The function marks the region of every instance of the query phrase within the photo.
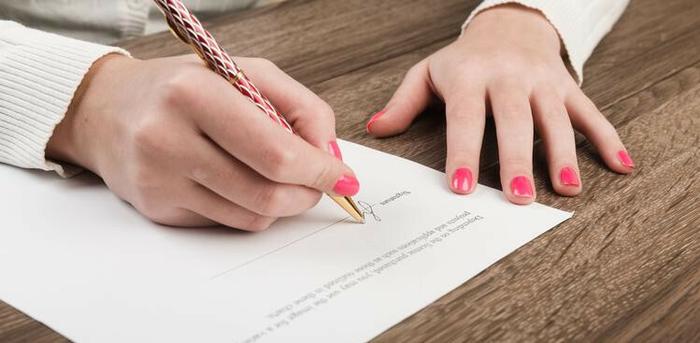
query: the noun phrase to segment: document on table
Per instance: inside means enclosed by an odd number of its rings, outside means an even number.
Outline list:
[[[572,214],[538,204],[519,206],[509,204],[499,191],[480,185],[471,197],[453,195],[445,186],[444,174],[415,163],[348,142],[341,142],[342,152],[362,183],[362,192],[355,197],[367,218],[365,225],[355,223],[327,197],[305,215],[280,221],[267,231],[251,234],[223,228],[172,228],[152,224],[115,196],[96,178],[86,175],[68,180],[0,165],[0,298],[72,340],[104,342],[147,341],[172,342],[273,342],[288,341],[349,342],[366,341],[441,297],[514,250],[568,218]]]

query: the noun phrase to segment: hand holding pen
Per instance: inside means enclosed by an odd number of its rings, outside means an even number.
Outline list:
[[[114,54],[99,59],[86,77],[66,117],[55,133],[49,146],[51,155],[91,170],[103,178],[111,190],[151,220],[159,223],[178,226],[200,226],[220,224],[239,229],[254,231],[265,229],[278,218],[297,215],[314,206],[324,192],[350,196],[358,191],[359,185],[351,169],[340,160],[340,152],[335,144],[334,117],[330,106],[268,61],[255,58],[236,58],[238,62],[258,86],[285,115],[298,134],[291,134],[268,118],[246,97],[232,87],[227,81],[211,71],[193,55],[140,61]]]
[[[285,117],[272,103],[253,83],[238,65],[203,26],[193,13],[185,6],[181,0],[155,0],[155,3],[164,15],[167,23],[170,27],[172,33],[191,48],[207,65],[213,71],[226,80],[252,103],[259,108],[260,112],[290,133],[295,133],[294,129],[287,121]],[[350,183],[354,187],[357,180],[346,175],[338,180],[332,192],[326,193],[357,222],[364,222],[364,216],[350,196],[345,194],[345,189]],[[335,144],[330,150],[338,150],[337,143],[334,141],[328,144]]]

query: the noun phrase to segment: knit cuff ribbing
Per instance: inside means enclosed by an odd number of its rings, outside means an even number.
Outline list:
[[[103,56],[112,53],[129,54],[121,49],[76,40],[27,28],[13,22],[0,22],[0,162],[26,168],[33,168],[56,172],[63,176],[75,173],[78,169],[46,160],[45,155],[46,146],[55,128],[62,120],[82,80],[94,62]]]
[[[533,9],[539,10],[554,27],[558,32],[572,68],[579,83],[583,82],[583,66],[592,53],[596,46],[606,33],[608,33],[627,5],[628,0],[569,0],[565,1],[559,0],[485,0],[473,11],[463,26],[463,30],[477,14],[489,8],[499,5],[510,3],[517,3]]]
[[[146,23],[148,20],[149,6],[147,1],[130,0],[128,1],[121,1],[118,3],[119,9],[122,14],[120,16],[120,23],[122,35],[121,39],[127,39],[137,37],[143,35],[146,29]]]

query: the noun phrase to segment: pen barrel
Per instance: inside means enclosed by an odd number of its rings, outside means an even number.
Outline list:
[[[213,71],[223,77],[266,114],[270,118],[289,132],[293,134],[294,130],[284,117],[251,81],[213,37],[202,25],[199,21],[180,0],[153,0],[164,15],[174,35],[187,44],[204,60]],[[364,216],[350,197],[341,197],[328,195],[357,221],[364,222]]]
[[[154,0],[157,6],[165,16],[173,34],[186,43],[204,60],[213,71],[223,77],[274,121],[292,134],[293,129],[283,116],[251,81],[213,37],[203,26],[193,13],[179,0]]]

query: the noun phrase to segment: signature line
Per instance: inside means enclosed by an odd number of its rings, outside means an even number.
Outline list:
[[[214,280],[239,269],[256,261],[274,253],[278,251],[288,247],[300,241],[312,236],[329,228],[339,223],[351,218],[347,216],[333,223],[290,242],[284,245],[260,255],[238,265],[228,269],[220,273],[213,276],[210,280]]]

